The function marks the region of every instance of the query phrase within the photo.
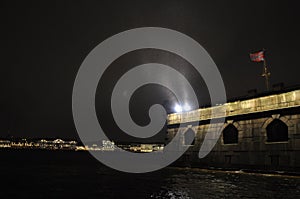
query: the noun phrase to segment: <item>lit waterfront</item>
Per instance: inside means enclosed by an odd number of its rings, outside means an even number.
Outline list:
[[[115,142],[107,140],[104,140],[97,142],[90,143],[89,145],[81,145],[76,141],[73,140],[65,141],[61,139],[47,140],[45,139],[35,140],[23,138],[24,139],[4,140],[5,139],[0,140],[0,149],[34,149],[57,150],[64,150],[87,151],[116,151],[116,150],[120,151],[121,149],[134,152],[145,152],[162,151],[164,148],[164,144],[149,144],[151,143],[145,144],[141,143],[123,144],[115,144]]]

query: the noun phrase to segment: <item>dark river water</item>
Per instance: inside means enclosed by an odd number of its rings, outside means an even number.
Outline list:
[[[0,198],[99,198],[103,199],[120,198],[168,198],[172,199],[179,198],[272,198],[300,198],[300,177],[268,175],[227,172],[185,168],[166,168],[155,172],[143,174],[131,174],[119,172],[106,167],[97,162],[86,152],[56,151],[4,151],[0,151],[1,161],[1,189]]]

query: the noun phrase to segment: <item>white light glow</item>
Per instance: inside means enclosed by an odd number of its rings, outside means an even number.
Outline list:
[[[180,105],[176,104],[174,108],[174,110],[178,113],[182,112],[182,107]]]
[[[191,106],[189,104],[185,104],[183,107],[184,111],[190,111],[191,110]]]

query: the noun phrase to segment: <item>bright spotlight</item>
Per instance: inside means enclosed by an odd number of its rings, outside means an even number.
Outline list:
[[[180,105],[176,104],[174,108],[174,110],[178,113],[182,112],[182,107]]]
[[[189,104],[185,104],[183,107],[184,111],[190,111],[191,110],[191,106]]]

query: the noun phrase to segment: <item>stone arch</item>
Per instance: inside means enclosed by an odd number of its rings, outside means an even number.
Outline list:
[[[237,144],[238,142],[238,130],[236,126],[232,124],[228,124],[223,130],[222,132],[223,142],[225,144]]]
[[[183,134],[183,141],[184,145],[195,145],[195,141],[196,135],[195,131],[191,128],[188,128]]]
[[[222,131],[230,124],[234,125],[238,130],[239,131],[243,130],[242,129],[240,124],[239,123],[239,122],[231,120],[227,120],[227,121],[223,126]]]
[[[237,122],[233,122],[232,124],[236,127],[239,132],[243,130],[241,125]]]
[[[271,122],[270,122],[266,128],[267,134],[267,142],[279,142],[288,141],[288,128],[287,124],[282,121],[283,120],[277,119],[275,119]]]
[[[271,118],[268,118],[268,120],[267,118],[263,124],[262,129],[266,129],[266,127],[275,119]]]
[[[285,116],[283,116],[279,118],[280,120],[284,122],[287,126],[291,126],[292,124],[289,117]]]
[[[272,121],[277,119],[280,120],[285,123],[285,124],[289,126],[291,125],[288,117],[286,116],[281,116],[281,118],[279,114],[275,115],[272,115],[272,117],[268,118],[264,123],[262,127],[262,129],[266,129],[267,127]]]

